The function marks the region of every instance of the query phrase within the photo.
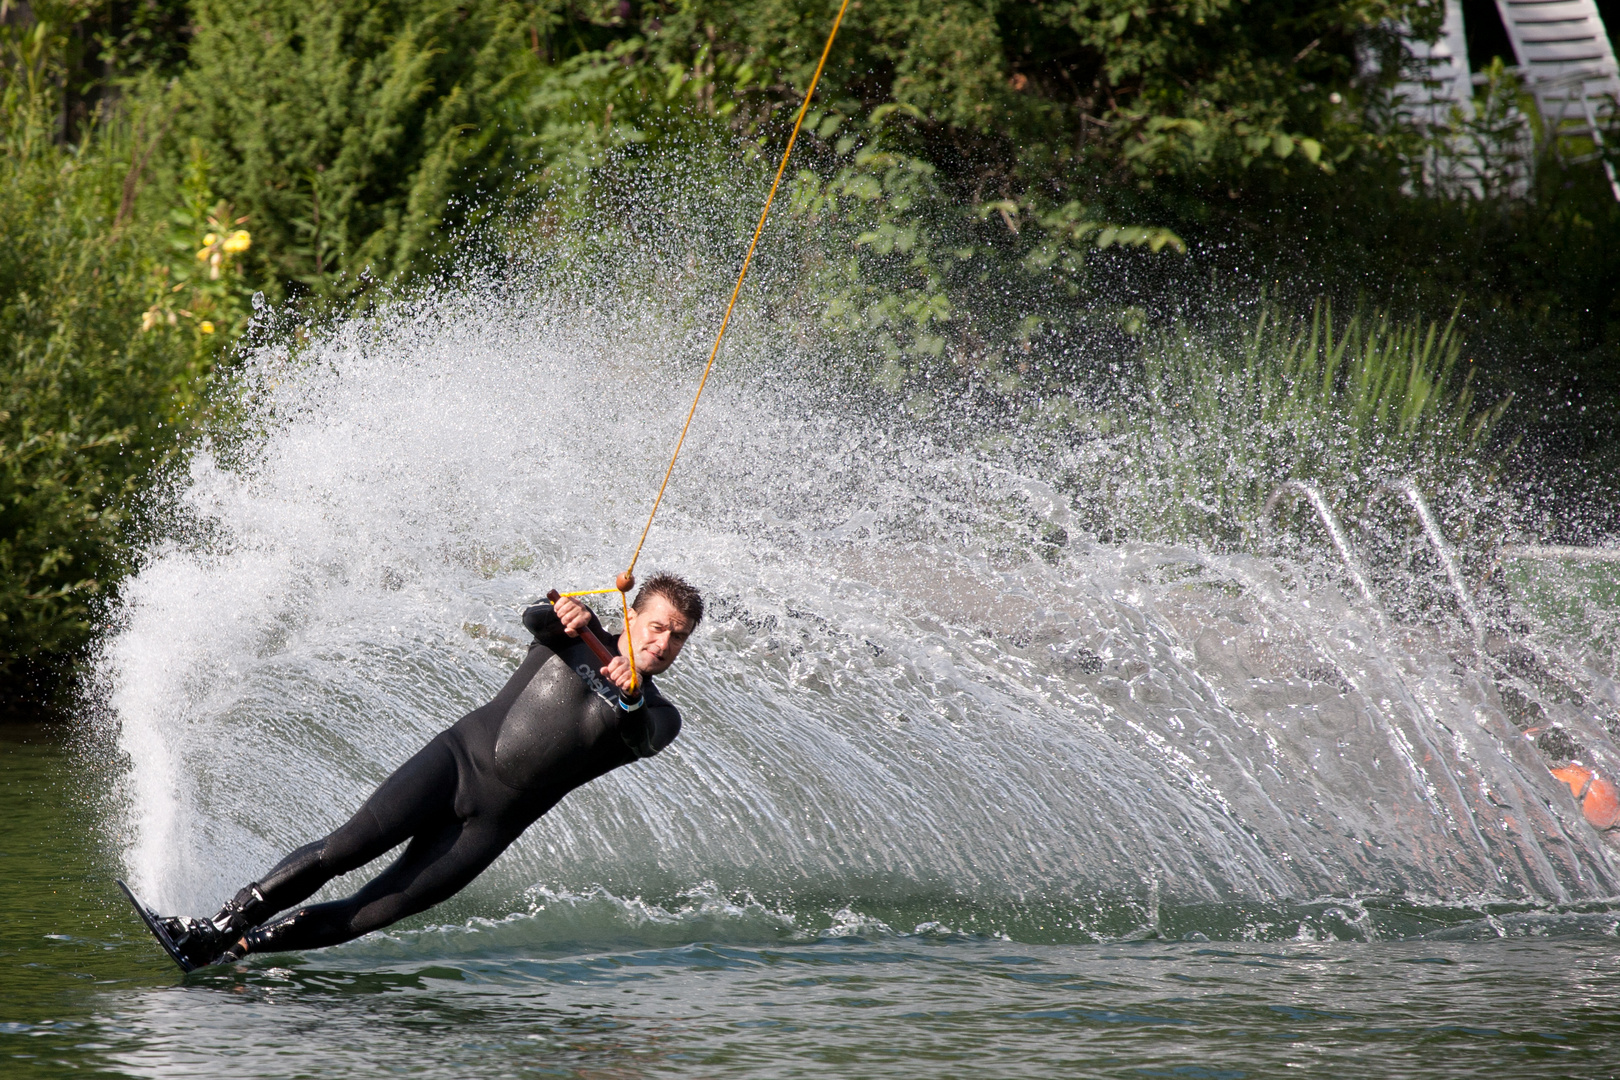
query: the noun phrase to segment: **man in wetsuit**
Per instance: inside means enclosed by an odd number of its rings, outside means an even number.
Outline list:
[[[668,669],[703,616],[700,594],[680,577],[660,573],[647,581],[634,598],[629,624],[614,642],[587,608],[568,597],[527,608],[522,619],[535,638],[524,661],[495,698],[438,735],[383,782],[354,816],[327,837],[292,852],[259,880],[241,889],[212,919],[166,918],[161,921],[186,969],[238,959],[249,953],[313,949],[348,941],[441,903],[465,887],[528,827],[573,789],[630,762],[656,754],[674,739],[682,726],[679,712],[660,693],[650,677]],[[393,864],[348,898],[302,907],[272,922],[271,917],[308,899],[329,880],[374,860],[404,842],[406,849]],[[605,666],[589,647],[584,635],[594,634],[612,657]],[[633,685],[626,651],[631,643],[639,682]]]

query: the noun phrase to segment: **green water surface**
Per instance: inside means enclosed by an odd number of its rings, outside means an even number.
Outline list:
[[[1594,1077],[1620,1075],[1620,948],[1614,912],[1524,913],[1505,920],[1449,920],[1439,939],[1255,942],[1151,939],[1105,945],[1029,943],[992,935],[867,930],[795,942],[693,939],[675,944],[552,942],[525,936],[522,921],[373,937],[326,953],[275,957],[183,976],[159,953],[113,889],[110,845],[73,787],[84,779],[65,744],[36,729],[9,729],[0,740],[0,791],[6,823],[0,861],[0,1076],[75,1076],[772,1077],[1264,1077]],[[1230,915],[1210,912],[1212,931]]]

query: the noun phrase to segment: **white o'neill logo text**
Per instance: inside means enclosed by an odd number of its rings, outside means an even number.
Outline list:
[[[618,696],[618,688],[606,682],[600,677],[599,673],[586,663],[579,663],[575,669],[592,691],[612,703]]]

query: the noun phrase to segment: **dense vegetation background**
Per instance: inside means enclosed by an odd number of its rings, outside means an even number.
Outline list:
[[[855,0],[819,96],[784,210],[841,239],[809,273],[821,332],[863,340],[875,385],[899,392],[921,377],[1036,399],[1085,384],[1089,367],[1131,360],[1140,400],[1200,417],[1203,427],[1143,425],[1137,438],[1188,442],[1187,484],[1209,474],[1196,455],[1246,440],[1246,425],[1280,417],[1317,451],[1384,438],[1409,445],[1400,467],[1492,444],[1544,536],[1588,541],[1618,526],[1593,509],[1620,498],[1620,210],[1587,146],[1543,130],[1481,33],[1473,63],[1489,75],[1476,112],[1441,131],[1418,123],[1397,92],[1406,57],[1395,25],[1434,34],[1440,7],[1422,0],[1196,0],[1155,7],[1127,0]],[[554,235],[626,171],[682,155],[740,156],[780,145],[836,5],[795,0],[381,0],[49,0],[0,3],[0,695],[42,694],[90,636],[97,603],[130,569],[137,539],[131,504],[209,423],[210,387],[249,321],[252,294],[337,313],[443,269],[461,239],[515,207],[534,207]],[[1233,378],[1218,380],[1186,328],[1203,325],[1218,343],[1236,299],[1267,320],[1225,354]],[[1439,158],[1485,165],[1476,185],[1432,183]],[[1160,528],[1235,543],[1229,522],[1174,519]],[[1187,491],[1226,515],[1256,493]]]

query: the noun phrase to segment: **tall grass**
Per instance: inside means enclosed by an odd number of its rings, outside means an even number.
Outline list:
[[[1312,482],[1339,505],[1359,504],[1385,481],[1409,476],[1435,494],[1489,478],[1490,462],[1483,453],[1509,399],[1478,409],[1455,322],[1403,322],[1363,309],[1340,321],[1327,303],[1319,301],[1308,318],[1292,319],[1268,303],[1245,332],[1213,335],[1183,327],[1151,341],[1143,353],[1140,385],[1110,426],[1108,478],[1090,501],[1117,533],[1241,547],[1253,542],[1261,509],[1276,486],[1289,478]]]

